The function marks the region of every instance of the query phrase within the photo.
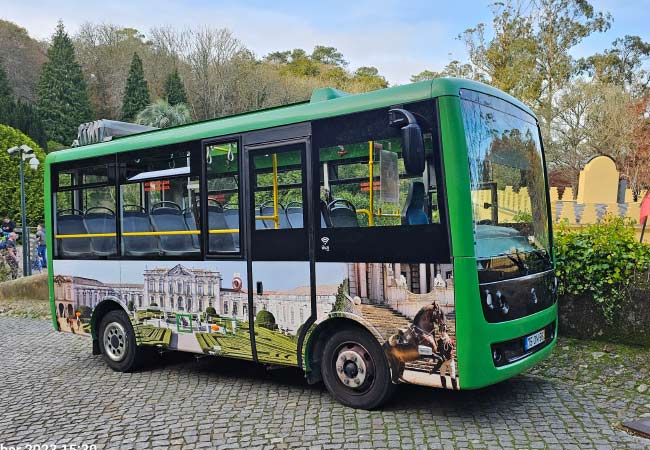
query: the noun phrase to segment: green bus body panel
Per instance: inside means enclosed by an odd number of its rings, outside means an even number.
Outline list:
[[[556,339],[544,348],[521,360],[499,368],[495,367],[492,358],[491,344],[506,341],[520,336],[524,336],[544,327],[557,319],[557,304],[545,310],[523,318],[501,323],[488,323],[484,318],[480,302],[476,258],[454,258],[455,291],[456,303],[456,329],[458,369],[462,389],[475,389],[493,384],[511,377],[529,368],[548,356],[555,345]]]
[[[50,250],[46,252],[48,271],[48,288],[52,320],[54,328],[58,332],[59,328],[56,317],[56,309],[54,289],[53,251],[54,247],[53,229],[50,223],[46,221],[46,227],[51,231],[46,233],[46,247]],[[52,217],[51,184],[50,165],[46,163],[44,170],[44,213],[46,219]]]

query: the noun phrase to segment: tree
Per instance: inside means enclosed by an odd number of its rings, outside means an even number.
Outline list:
[[[0,58],[0,102],[9,101],[13,101],[13,91],[11,87],[7,78],[6,71],[3,64],[3,60]]]
[[[350,89],[354,91],[362,91],[364,92],[372,90],[382,89],[388,87],[388,84],[384,77],[380,75],[378,69],[374,67],[362,66],[355,71],[352,78],[352,83],[358,85],[357,89]]]
[[[150,97],[147,82],[144,76],[142,61],[136,52],[132,58],[131,64],[123,97],[122,112],[122,119],[126,121],[133,121],[139,112],[146,108],[150,101]]]
[[[185,89],[177,69],[170,73],[165,83],[165,97],[168,103],[172,106],[174,106],[180,103],[186,104],[188,103]]]
[[[35,103],[37,99],[37,87],[42,66],[47,60],[45,44],[34,39],[29,36],[27,30],[9,21],[0,20],[0,58],[6,70],[8,82],[12,90],[15,100],[31,104]]]
[[[316,45],[313,50],[311,56],[311,60],[320,63],[328,65],[332,65],[344,67],[348,64],[344,59],[342,54],[334,47],[323,46],[321,45]]]
[[[603,32],[609,29],[612,19],[610,14],[596,13],[590,3],[586,0],[537,0],[538,10],[536,16],[536,28],[535,39],[537,43],[536,62],[536,69],[539,73],[541,78],[541,94],[537,103],[537,110],[542,122],[542,129],[547,140],[550,144],[552,123],[556,116],[555,100],[558,94],[566,85],[575,69],[575,66],[569,51],[594,32]]]
[[[416,82],[445,77],[451,77],[471,79],[480,81],[484,80],[484,75],[475,70],[474,66],[468,63],[463,63],[458,60],[452,60],[439,72],[428,70],[423,71],[410,77],[410,82]]]
[[[636,97],[644,95],[648,90],[650,83],[650,72],[642,67],[650,58],[650,43],[644,41],[638,36],[627,35],[623,38],[618,38],[612,43],[612,47],[604,51],[582,59],[578,61],[579,70],[586,73],[598,81],[606,83],[612,83],[624,87]]]
[[[470,60],[474,68],[473,72],[456,61],[456,68],[461,69],[462,75],[478,72],[483,77],[487,78],[492,85],[524,101],[531,101],[539,98],[541,86],[541,78],[535,67],[538,48],[534,33],[534,19],[531,13],[525,10],[522,0],[510,0],[503,3],[499,2],[492,4],[492,11],[493,15],[492,26],[493,37],[487,41],[485,37],[485,24],[480,24],[473,28],[467,29],[462,35],[468,51]]]
[[[38,111],[43,121],[44,128],[49,139],[66,144],[71,142],[76,138],[78,126],[92,118],[92,113],[84,79],[80,65],[76,61],[72,42],[65,30],[63,23],[59,22],[47,53],[49,60],[43,66],[38,86]]]
[[[579,172],[590,158],[597,155],[608,155],[615,160],[619,168],[623,168],[624,164],[634,150],[632,139],[633,125],[638,119],[633,110],[630,95],[622,87],[612,84],[578,80],[565,88],[556,103],[557,116],[553,123],[553,145],[548,150],[548,157],[552,170],[571,174],[572,186],[576,187]]]
[[[190,111],[184,103],[180,103],[174,106],[171,105],[164,100],[160,99],[154,103],[149,105],[139,112],[136,118],[136,123],[159,128],[164,128],[173,126],[182,125],[190,121]]]
[[[36,171],[26,167],[25,174],[26,204],[28,223],[34,225],[43,221],[44,214],[43,189],[43,172],[45,153],[32,139],[17,129],[4,125],[0,125],[0,149],[7,149],[25,144],[34,149],[34,153],[41,163]],[[15,219],[20,217],[20,191],[19,158],[10,155],[3,150],[0,154],[0,177],[3,181],[3,193],[0,197],[0,211]]]

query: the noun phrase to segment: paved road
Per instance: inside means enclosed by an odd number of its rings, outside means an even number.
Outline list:
[[[256,448],[277,449],[298,448],[321,449],[384,448],[554,448],[611,448],[640,449],[650,447],[650,441],[628,435],[611,425],[650,406],[647,395],[626,395],[598,384],[571,385],[567,381],[524,375],[498,385],[475,392],[448,392],[410,386],[401,387],[394,401],[381,411],[369,412],[349,409],[334,402],[322,386],[309,386],[303,380],[300,371],[285,369],[268,373],[252,364],[225,359],[207,358],[196,361],[191,355],[169,354],[144,371],[132,374],[117,374],[108,369],[99,357],[90,355],[89,342],[73,335],[54,333],[47,321],[0,317],[0,444],[6,446],[43,443],[95,445],[99,448]]]

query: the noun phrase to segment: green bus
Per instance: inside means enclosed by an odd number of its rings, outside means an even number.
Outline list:
[[[49,224],[50,292],[53,325],[57,330],[89,336],[94,350],[114,371],[133,371],[143,363],[143,352],[172,350],[241,359],[272,365],[301,367],[311,384],[322,380],[333,397],[347,406],[370,409],[383,404],[400,382],[457,390],[480,388],[512,377],[549,355],[556,340],[557,308],[547,176],[538,123],[532,111],[515,99],[489,86],[468,80],[438,79],[355,95],[328,88],[317,89],[306,102],[133,135],[48,154],[45,171],[46,216]]]

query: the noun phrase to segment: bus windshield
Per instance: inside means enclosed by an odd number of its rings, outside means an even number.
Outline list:
[[[476,258],[481,259],[524,253],[535,253],[547,259],[549,254],[549,233],[547,200],[544,176],[542,150],[536,120],[530,115],[501,99],[472,91],[461,90],[461,107],[468,149]]]

